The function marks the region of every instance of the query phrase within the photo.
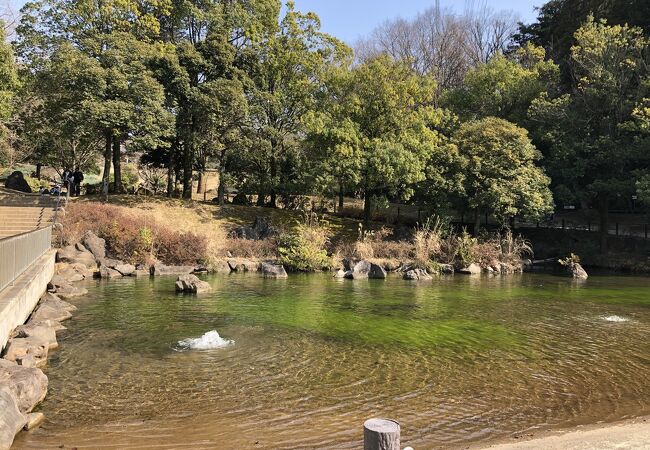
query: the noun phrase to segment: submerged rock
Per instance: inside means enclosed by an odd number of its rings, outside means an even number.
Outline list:
[[[123,263],[115,266],[113,269],[120,273],[123,276],[130,276],[134,273],[136,269],[134,265],[130,264]]]
[[[103,279],[106,279],[121,278],[123,275],[118,271],[105,265],[102,265],[99,270],[99,277]]]
[[[342,269],[340,269],[335,272],[334,273],[333,277],[336,278],[344,278],[346,273],[346,271]]]
[[[385,269],[379,265],[372,263],[371,264],[370,270],[368,273],[368,278],[373,279],[386,279],[387,275],[387,273]]]
[[[65,299],[86,295],[89,291],[85,288],[77,287],[70,284],[64,284],[66,285],[56,286],[54,293],[59,297]]]
[[[453,265],[449,264],[441,264],[440,267],[440,273],[442,274],[449,275],[454,274],[455,271]]]
[[[9,450],[12,446],[15,435],[23,428],[27,421],[26,417],[19,411],[16,399],[7,387],[0,385],[0,450]]]
[[[210,291],[211,287],[208,283],[201,280],[196,276],[189,274],[178,276],[175,286],[177,292],[196,293],[202,293]]]
[[[267,263],[262,263],[261,267],[263,274],[265,278],[289,278],[285,269],[282,265]]]
[[[227,263],[231,270],[237,272],[258,272],[260,265],[256,261],[247,260],[229,259]]]
[[[385,279],[387,275],[386,271],[384,268],[377,264],[372,263],[366,260],[362,260],[352,264],[352,262],[348,260],[346,265],[352,267],[345,273],[345,277],[351,279],[365,279],[369,278],[378,279]]]
[[[24,413],[28,413],[38,404],[43,401],[47,393],[48,385],[48,379],[45,375],[42,370],[18,365],[14,362],[4,359],[0,359],[0,386],[6,386],[16,398],[19,410]]]

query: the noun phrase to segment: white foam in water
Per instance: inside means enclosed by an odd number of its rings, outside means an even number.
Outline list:
[[[233,340],[226,339],[222,338],[216,330],[213,330],[206,333],[202,336],[198,338],[190,338],[184,339],[178,342],[179,346],[184,349],[203,350],[223,348],[228,346],[234,344]]]
[[[614,315],[610,316],[609,316],[602,318],[606,321],[611,322],[627,322],[630,320],[628,319],[620,316]]]

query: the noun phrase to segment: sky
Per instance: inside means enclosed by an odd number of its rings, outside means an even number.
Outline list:
[[[433,5],[436,0],[295,0],[297,9],[301,11],[313,11],[320,16],[322,24],[322,30],[352,44],[359,38],[367,35],[376,27],[387,20],[399,17],[409,18]],[[521,20],[528,23],[537,18],[533,7],[542,5],[547,0],[487,0],[488,4],[495,10],[511,10],[518,14]],[[440,8],[447,8],[460,12],[464,10],[467,0],[440,0]],[[4,0],[10,2],[14,8],[18,9],[26,2],[22,0]]]

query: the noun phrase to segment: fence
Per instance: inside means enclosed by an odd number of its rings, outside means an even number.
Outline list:
[[[0,240],[0,291],[10,284],[28,268],[34,262],[51,248],[52,230],[52,226],[36,229],[36,230],[5,238]]]

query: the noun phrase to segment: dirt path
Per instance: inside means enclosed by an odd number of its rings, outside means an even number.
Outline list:
[[[645,417],[624,422],[619,424],[609,425],[597,428],[587,428],[562,434],[552,435],[527,441],[518,441],[513,443],[501,444],[489,447],[490,450],[596,450],[608,450],[612,449],[627,450],[650,449],[650,417]]]

